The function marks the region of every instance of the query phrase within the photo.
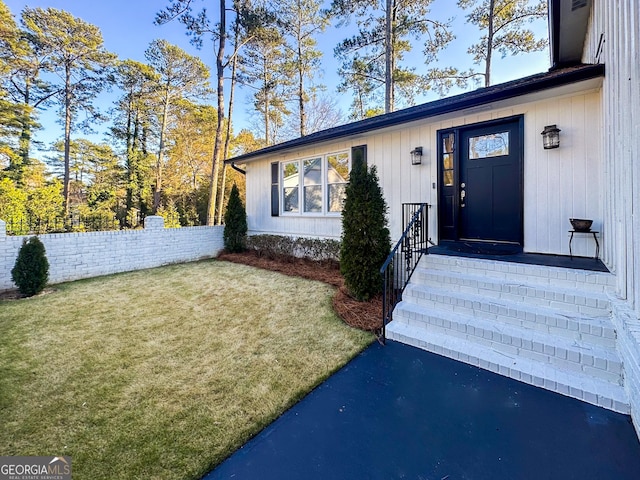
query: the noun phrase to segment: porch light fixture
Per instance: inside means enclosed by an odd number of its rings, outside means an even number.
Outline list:
[[[544,130],[540,133],[543,137],[543,145],[544,149],[553,149],[559,147],[559,133],[561,130],[555,125],[549,125],[544,127]]]
[[[420,165],[422,161],[423,149],[423,147],[419,146],[421,147],[416,147],[410,152],[411,156],[411,161],[412,165]]]

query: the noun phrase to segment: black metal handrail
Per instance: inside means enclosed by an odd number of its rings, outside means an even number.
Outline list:
[[[425,203],[405,203],[403,207],[403,234],[394,247],[380,270],[383,280],[383,303],[381,339],[384,344],[386,337],[386,325],[391,321],[394,308],[402,300],[402,294],[422,255],[427,253],[429,240],[428,231],[428,211],[429,205]]]

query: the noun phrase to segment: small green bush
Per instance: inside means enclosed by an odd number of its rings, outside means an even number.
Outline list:
[[[390,251],[390,233],[387,227],[386,213],[387,208],[378,179],[375,166],[368,170],[365,164],[357,163],[352,168],[349,185],[347,186],[345,203],[342,216],[343,220],[342,243],[340,257],[341,272],[345,280],[345,285],[352,296],[359,300],[364,301],[368,300],[380,292],[382,288],[382,277],[379,271]]]
[[[313,238],[303,238],[305,237],[294,238],[286,236],[272,235],[255,235],[247,238],[247,245],[248,249],[253,251],[259,256],[263,256],[270,259],[275,259],[287,261],[292,261],[296,258],[304,258],[327,263],[335,263],[339,261],[340,247],[340,242],[336,240]]]
[[[292,237],[276,235],[270,235],[267,234],[263,235],[248,236],[247,240],[247,245],[248,249],[254,251],[257,256],[261,257],[265,257],[272,260],[275,259],[282,260],[293,259],[295,256],[294,240]]]
[[[46,257],[45,247],[39,239],[34,236],[27,241],[25,238],[19,252],[14,266],[11,271],[12,279],[21,293],[27,296],[32,296],[41,292],[45,287],[48,281],[49,263]]]
[[[322,262],[338,262],[340,254],[340,241],[331,239],[303,238],[296,238],[296,254],[302,257]]]
[[[223,236],[225,249],[232,253],[245,251],[246,240],[248,227],[247,226],[246,211],[244,206],[240,197],[239,191],[235,183],[231,190],[224,218],[225,227]]]

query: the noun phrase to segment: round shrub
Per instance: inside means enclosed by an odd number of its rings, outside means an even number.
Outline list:
[[[46,257],[45,247],[39,239],[34,236],[27,241],[25,238],[19,252],[15,264],[11,271],[12,279],[21,293],[27,296],[32,296],[41,292],[45,287],[48,281],[49,263]]]

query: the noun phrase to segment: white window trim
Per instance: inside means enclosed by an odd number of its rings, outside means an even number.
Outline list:
[[[327,173],[328,165],[328,156],[346,154],[348,161],[348,168],[350,173],[352,166],[351,151],[347,149],[320,154],[307,156],[295,159],[287,160],[281,160],[279,163],[279,181],[280,215],[286,217],[334,218],[342,216],[342,212],[330,212],[327,205],[328,191],[328,177]],[[304,212],[304,161],[321,158],[322,212]],[[284,184],[284,173],[283,164],[298,162],[298,212],[285,211],[284,208],[285,203],[284,194],[285,189]]]

